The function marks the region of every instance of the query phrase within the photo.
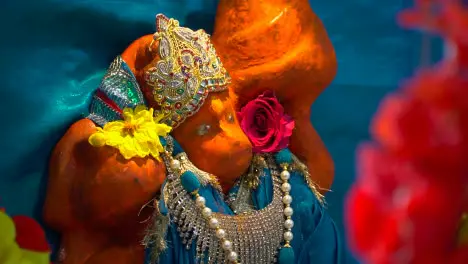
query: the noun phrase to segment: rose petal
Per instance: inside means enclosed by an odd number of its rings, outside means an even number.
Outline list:
[[[279,143],[277,147],[277,151],[287,148],[289,145],[289,138],[287,137],[282,137],[280,142]]]
[[[240,120],[241,120],[240,123],[241,127],[247,135],[248,130],[247,132],[246,130],[250,127],[250,124],[252,124],[254,119],[255,107],[255,103],[251,102],[249,102],[242,110],[242,112]]]
[[[252,143],[253,147],[253,152],[258,153],[263,153],[270,152],[271,144],[272,146],[271,141],[275,132],[273,129],[269,129],[264,137],[254,139]]]
[[[295,126],[295,121],[292,119],[293,118],[287,115],[284,115],[282,121],[286,123],[284,123],[285,132],[284,136],[288,136],[287,137],[291,136]]]
[[[277,112],[274,104],[272,105],[270,101],[267,99],[263,99],[261,100],[257,100],[256,103],[260,109],[261,108],[264,109],[266,113],[275,113]]]
[[[284,109],[283,107],[276,98],[265,98],[264,101],[273,109],[272,111],[279,114],[280,116],[284,115]]]
[[[268,127],[267,112],[266,114],[264,110],[260,110],[255,113],[255,125],[259,131],[266,131]]]

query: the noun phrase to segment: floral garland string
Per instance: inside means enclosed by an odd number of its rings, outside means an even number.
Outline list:
[[[446,57],[435,67],[422,70],[399,90],[385,98],[378,111],[371,127],[374,142],[363,144],[358,150],[358,174],[357,179],[348,196],[346,217],[348,238],[356,255],[365,263],[468,263],[468,199],[468,162],[468,57],[468,9],[460,1],[450,0],[442,1],[418,0],[413,9],[402,12],[400,22],[406,27],[417,28],[437,34],[444,38],[447,44]]]

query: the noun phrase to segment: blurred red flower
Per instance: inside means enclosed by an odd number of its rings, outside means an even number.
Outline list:
[[[463,8],[457,0],[415,0],[416,7],[402,13],[399,21],[404,25],[438,33],[447,40],[446,58],[435,68],[421,70],[414,78],[407,82],[399,92],[389,95],[382,103],[371,126],[371,132],[376,142],[362,145],[357,152],[358,179],[348,195],[346,217],[349,239],[353,249],[360,259],[366,263],[397,263],[434,264],[451,263],[455,264],[468,263],[468,245],[463,244],[459,238],[462,233],[468,238],[468,222],[461,224],[462,215],[468,211],[468,113],[468,10]]]
[[[456,228],[461,210],[463,185],[448,186],[452,184],[441,180],[444,174],[436,176],[430,174],[438,172],[429,172],[417,167],[413,164],[390,155],[374,145],[362,145],[358,152],[358,178],[355,185],[349,194],[347,210],[348,236],[353,238],[352,244],[355,251],[370,263],[383,263],[387,260],[394,260],[387,263],[408,263],[404,259],[426,259],[429,255],[431,260],[438,256],[446,256],[444,250],[453,248],[453,239],[456,234]],[[425,253],[422,255],[418,255],[420,251]]]
[[[385,98],[378,111],[371,127],[371,131],[374,138],[388,150],[401,158],[410,159],[418,163],[423,163],[436,169],[444,169],[448,170],[456,168],[459,170],[461,166],[465,163],[465,159],[463,155],[466,150],[462,144],[465,139],[462,133],[461,122],[460,117],[468,112],[462,114],[454,108],[448,108],[436,107],[432,104],[416,97],[410,97],[400,94],[394,94]],[[441,85],[438,89],[444,89],[445,85]],[[422,87],[427,82],[421,82]],[[438,166],[443,166],[443,168],[438,168]]]
[[[402,26],[409,28],[415,28],[439,34],[447,40],[452,50],[450,55],[445,59],[455,59],[459,65],[468,66],[468,8],[462,2],[462,0],[415,0],[415,7],[404,11],[399,14],[398,20]]]

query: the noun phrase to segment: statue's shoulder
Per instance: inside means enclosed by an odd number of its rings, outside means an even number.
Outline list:
[[[110,222],[115,223],[129,222],[129,216],[136,217],[143,204],[152,199],[154,193],[158,192],[165,178],[165,167],[163,163],[151,158],[134,158],[127,160],[123,158],[117,149],[110,147],[94,147],[89,144],[88,139],[98,128],[92,120],[84,118],[73,123],[57,144],[51,156],[49,171],[49,183],[45,206],[45,217],[52,226],[74,225],[79,218],[82,222],[81,217],[77,217],[77,213],[86,217],[86,221],[96,224]]]

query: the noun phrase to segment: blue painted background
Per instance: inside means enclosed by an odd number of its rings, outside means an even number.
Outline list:
[[[154,14],[161,12],[179,19],[184,24],[194,28],[204,28],[209,31],[213,23],[216,0],[92,0],[3,0],[0,4],[0,30],[2,37],[0,44],[0,72],[1,76],[0,99],[1,128],[0,133],[0,206],[6,207],[9,213],[39,216],[46,179],[47,162],[50,151],[67,127],[86,110],[86,99],[99,80],[103,71],[114,56],[119,53],[133,40],[142,35],[153,32]],[[419,36],[400,30],[394,22],[394,15],[405,6],[408,1],[386,0],[375,1],[367,0],[311,0],[312,5],[323,21],[335,46],[339,63],[338,75],[328,90],[321,96],[313,107],[312,120],[332,154],[336,165],[336,179],[328,198],[330,212],[342,229],[342,211],[344,196],[354,178],[354,150],[357,144],[368,137],[367,128],[370,119],[383,95],[396,87],[402,78],[409,75],[418,61]],[[349,254],[348,261],[354,262]]]
[[[335,163],[336,174],[332,190],[327,196],[330,214],[336,219],[340,229],[344,231],[343,222],[344,197],[354,178],[354,152],[357,145],[361,142],[368,139],[368,125],[382,97],[390,91],[394,90],[403,79],[411,74],[413,66],[418,63],[419,36],[401,29],[397,26],[395,17],[398,12],[407,6],[409,1],[384,0],[378,1],[361,0],[345,1],[317,1],[311,0],[312,6],[321,18],[325,25],[336,50],[338,62],[338,73],[333,83],[319,98],[312,108],[312,121],[321,135],[331,154]],[[346,256],[347,263],[356,263],[349,252]]]

